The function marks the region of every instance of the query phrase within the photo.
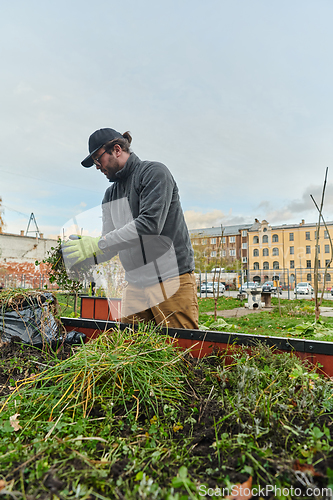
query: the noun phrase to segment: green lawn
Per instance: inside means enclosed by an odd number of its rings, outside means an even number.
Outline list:
[[[65,317],[74,317],[74,295],[68,293],[58,292],[54,292],[54,293],[57,298],[59,304],[60,316]],[[77,311],[78,315],[80,315],[80,306],[81,300],[79,296],[78,300]]]
[[[217,299],[217,309],[222,310],[235,309],[233,308],[243,307],[246,301],[237,299],[233,297],[222,296]],[[198,298],[199,311],[201,315],[206,312],[213,311],[215,302],[213,298]]]
[[[221,318],[219,324],[215,324],[211,316],[206,314],[214,310],[213,299],[199,299],[200,329],[219,329],[217,330],[268,336],[277,336],[303,338],[322,340],[333,341],[333,318],[329,317],[321,317],[319,321],[315,323],[314,302],[304,299],[290,301],[286,300],[280,300],[281,314],[278,305],[278,298],[272,298],[272,303],[273,309],[269,311],[264,310],[259,313],[251,313],[245,316],[228,318]],[[243,307],[237,299],[223,297],[218,300],[218,310],[232,309],[236,307]],[[332,301],[323,301],[323,307],[332,307]],[[228,307],[229,302],[233,307]]]

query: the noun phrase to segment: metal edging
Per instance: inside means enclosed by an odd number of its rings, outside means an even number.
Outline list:
[[[198,342],[202,341],[214,343],[231,344],[253,346],[260,342],[264,343],[270,347],[275,347],[280,350],[289,351],[294,351],[312,354],[325,354],[333,356],[333,342],[290,338],[282,337],[254,335],[225,332],[193,330],[187,329],[161,328],[161,333],[166,334],[172,337],[191,340],[194,342]],[[60,317],[63,325],[72,327],[97,329],[102,331],[117,327],[119,327],[123,330],[130,325],[114,321],[110,321],[90,319]]]

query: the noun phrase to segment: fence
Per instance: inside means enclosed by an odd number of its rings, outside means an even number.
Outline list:
[[[10,274],[6,274],[0,277],[0,284],[5,288],[12,288],[35,289],[42,289],[55,290],[59,288],[57,284],[53,283],[50,283],[48,276],[43,274],[24,274],[16,275]]]
[[[303,282],[307,282],[314,286],[314,268],[297,268],[291,269],[285,268],[283,269],[266,270],[262,269],[250,269],[248,272],[248,281],[256,281],[263,284],[266,281],[278,281],[283,290],[294,289],[297,284]],[[326,271],[325,288],[326,292],[330,290],[332,285],[333,276],[329,267]],[[318,290],[321,291],[324,285],[325,268],[318,268]]]
[[[239,272],[217,274],[205,272],[196,274],[197,284],[199,288],[202,282],[218,280],[225,285],[227,290],[237,290],[241,284],[247,281],[255,281],[262,284],[266,281],[278,281],[283,290],[293,290],[298,283],[305,282],[309,282],[313,287],[314,283],[314,268],[301,268],[289,269],[286,268],[282,269],[271,270],[257,269],[248,269],[247,274]],[[6,288],[41,289],[55,290],[59,289],[58,285],[49,281],[48,275],[44,274],[6,274],[0,277],[0,284]],[[333,285],[333,273],[331,273],[330,268],[326,271],[325,290],[329,291]],[[318,291],[322,290],[324,282],[325,268],[318,269]],[[86,289],[89,285],[85,284]]]
[[[215,274],[206,272],[196,274],[198,289],[200,296],[206,297],[207,293],[203,292],[201,295],[201,283],[208,282],[219,281],[225,285],[227,290],[233,291],[238,290],[241,285],[247,281],[254,281],[262,285],[267,281],[276,281],[283,290],[288,291],[288,298],[294,298],[294,291],[297,284],[307,282],[314,286],[314,268],[296,268],[292,269],[285,268],[281,269],[251,269],[241,272]],[[333,274],[329,267],[326,271],[325,288],[324,284],[325,268],[318,268],[318,291],[322,292],[323,288],[326,293],[330,296],[330,291],[333,286]]]

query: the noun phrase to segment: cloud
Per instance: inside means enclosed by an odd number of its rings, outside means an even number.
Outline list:
[[[287,222],[291,220],[295,221],[295,219],[301,217],[301,218],[310,217],[314,219],[318,217],[318,212],[311,198],[311,194],[318,206],[320,206],[322,194],[323,186],[315,185],[310,185],[305,190],[299,199],[295,199],[288,202],[281,206],[276,205],[274,206],[270,201],[266,200],[262,201],[258,206],[258,211],[270,222]],[[333,183],[329,183],[326,187],[323,209],[323,214],[326,220],[332,217],[333,213]]]
[[[232,211],[231,209],[227,215],[220,210],[215,209],[210,212],[205,213],[198,211],[192,210],[188,210],[184,212],[185,219],[189,229],[195,229],[211,227],[225,226],[245,223],[249,222],[248,218],[240,215],[232,215]]]

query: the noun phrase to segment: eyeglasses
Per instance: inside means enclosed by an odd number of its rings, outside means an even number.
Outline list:
[[[100,160],[102,156],[107,152],[105,151],[97,158],[96,159],[92,158],[94,164],[100,166],[101,166]]]

